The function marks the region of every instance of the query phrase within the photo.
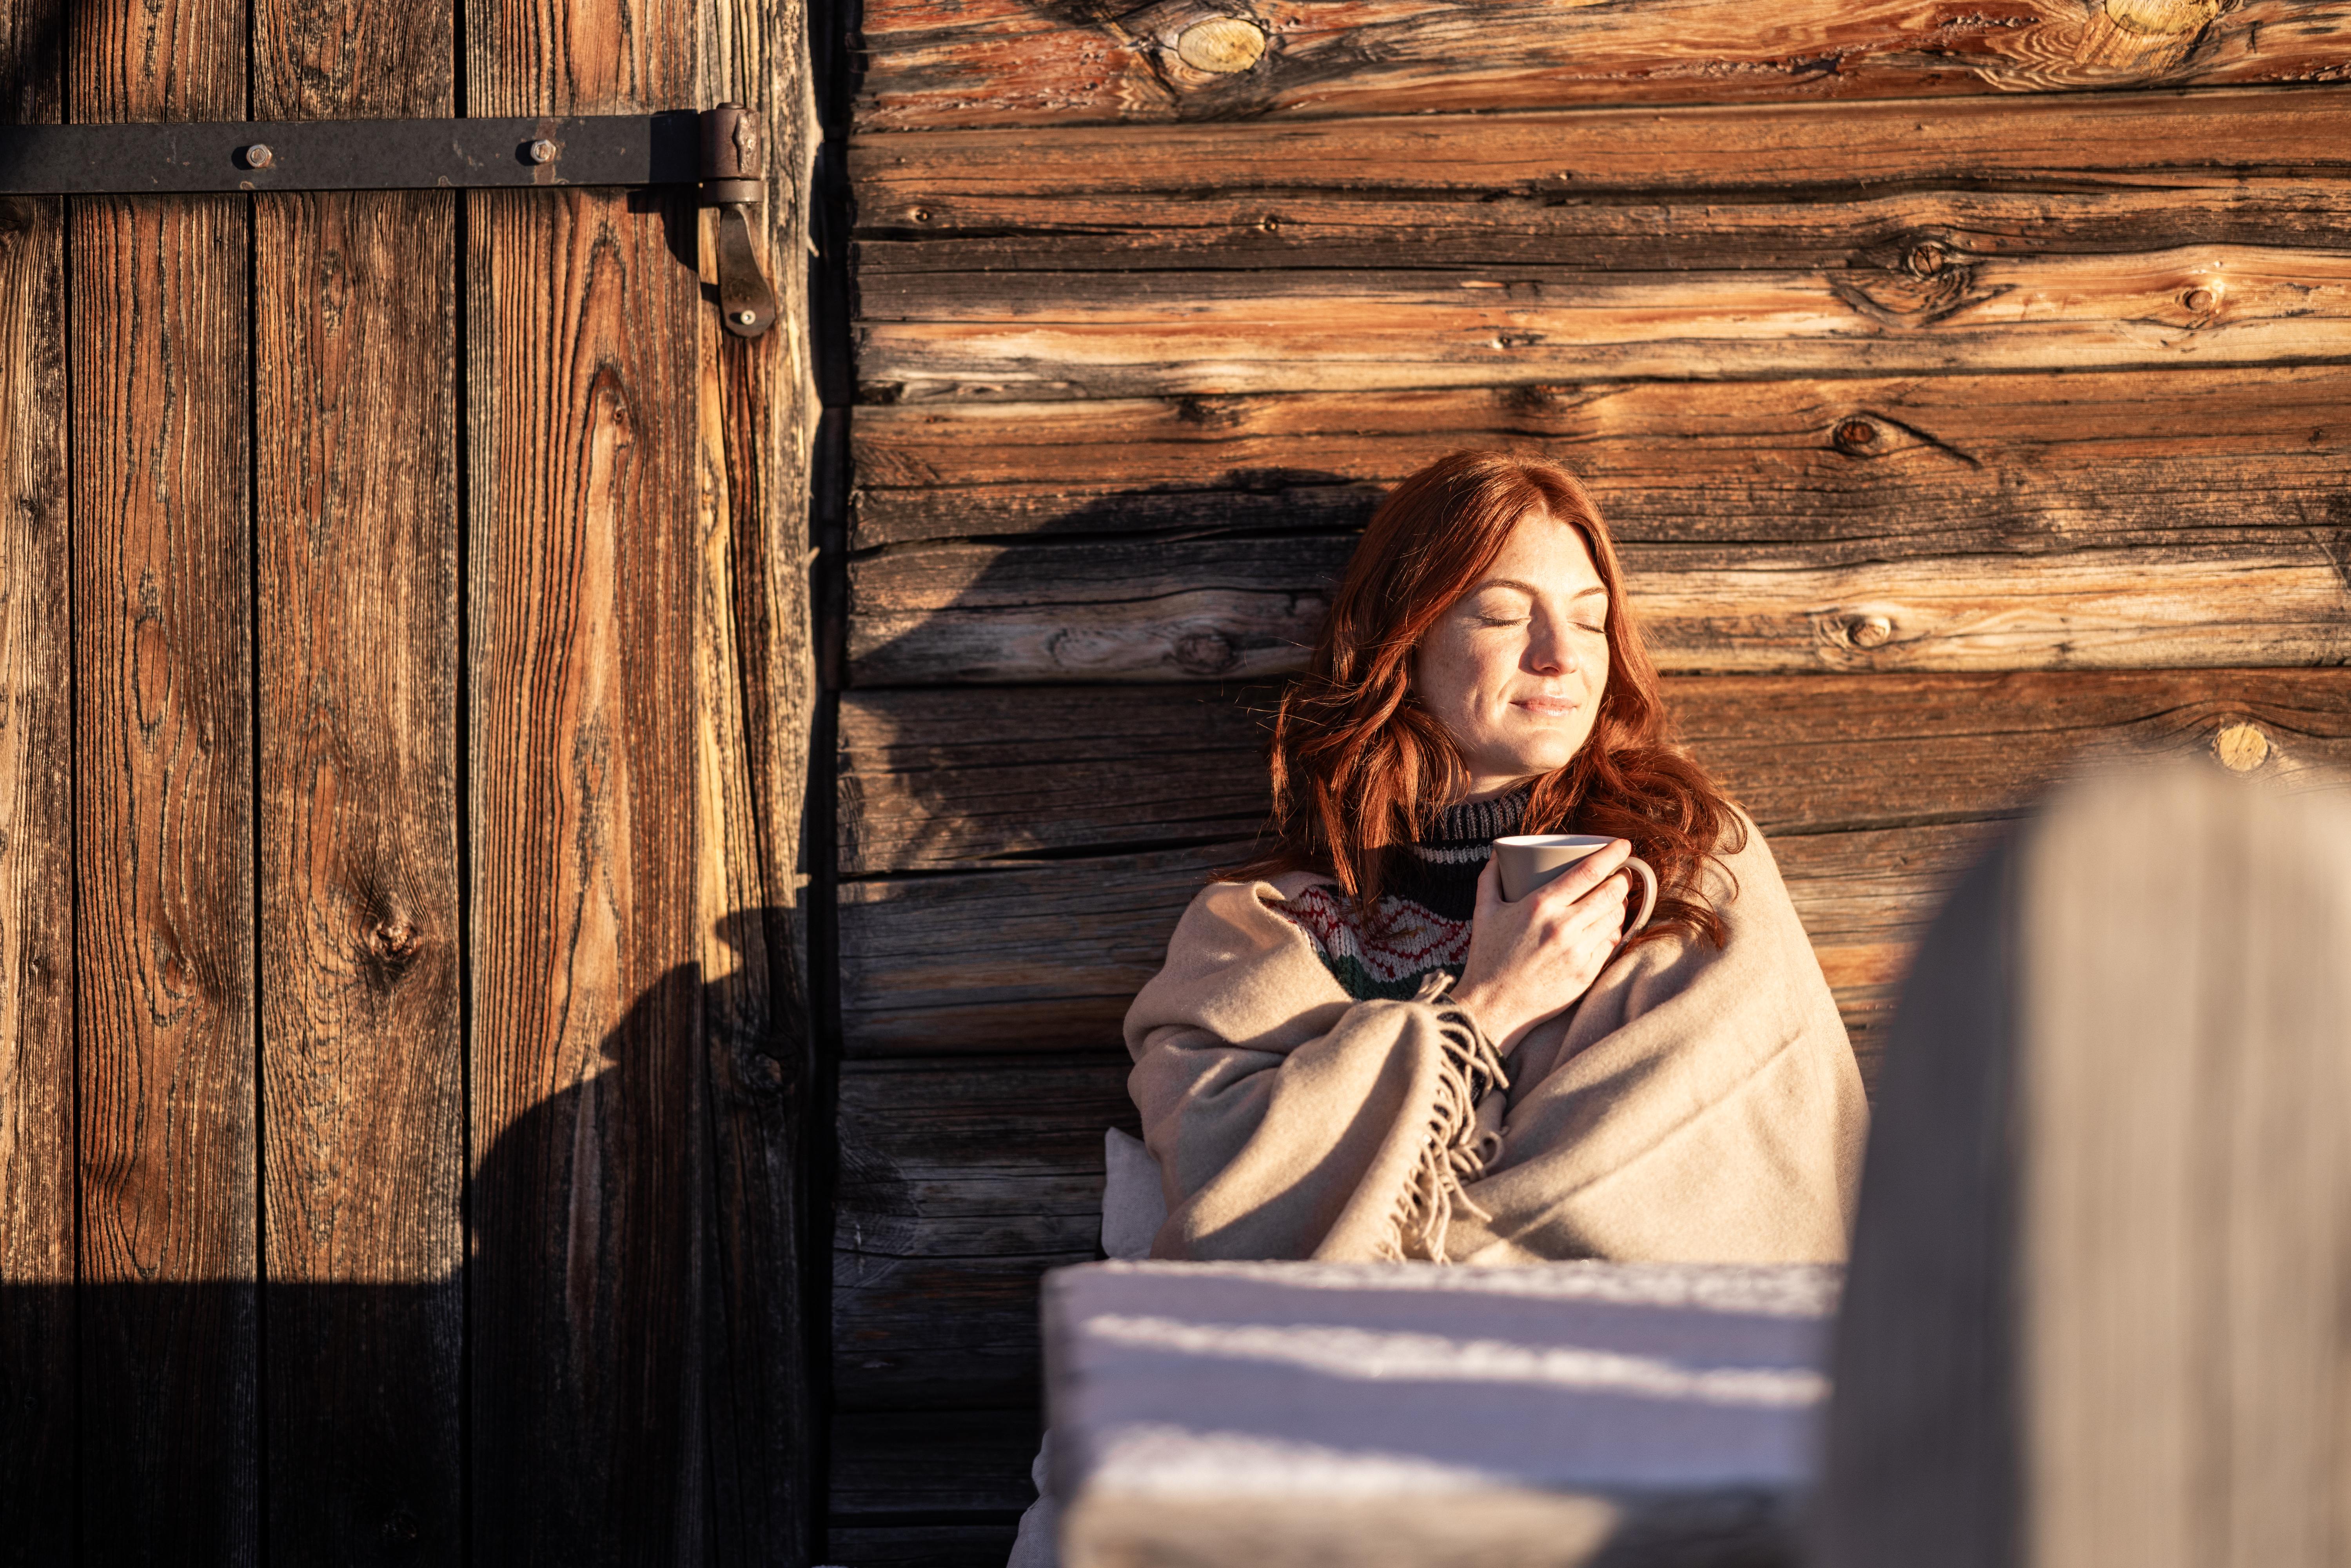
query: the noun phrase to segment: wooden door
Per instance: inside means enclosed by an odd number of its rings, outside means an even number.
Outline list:
[[[725,337],[708,303],[711,246],[691,196],[591,189],[26,199],[0,205],[0,390],[9,503],[0,513],[0,1470],[9,1479],[0,1562],[804,1562],[808,1534],[795,1112],[809,1082],[792,951],[806,696],[804,478],[812,415],[798,287],[809,142],[800,16],[793,4],[200,4],[26,0],[0,26],[0,87],[18,120],[295,120],[648,112],[737,100],[768,111],[779,153],[766,240],[789,319],[756,342]]]

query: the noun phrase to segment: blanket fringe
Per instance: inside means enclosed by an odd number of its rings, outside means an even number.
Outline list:
[[[1507,1089],[1510,1083],[1497,1050],[1473,1019],[1448,995],[1454,977],[1440,969],[1426,977],[1413,1001],[1435,1007],[1442,1046],[1437,1102],[1429,1117],[1421,1155],[1396,1204],[1392,1238],[1380,1250],[1390,1260],[1445,1261],[1445,1240],[1456,1207],[1482,1219],[1490,1218],[1466,1195],[1466,1186],[1479,1178],[1499,1150],[1499,1134],[1477,1127],[1477,1101],[1489,1089]]]

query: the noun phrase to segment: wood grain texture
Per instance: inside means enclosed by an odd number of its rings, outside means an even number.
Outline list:
[[[1040,5],[1016,0],[884,0],[867,8],[862,25],[870,59],[857,103],[861,132],[985,126],[1286,119],[1350,113],[1525,110],[1568,104],[1803,100],[2338,79],[2351,69],[2351,16],[2341,7],[2258,1],[2232,8],[2205,0],[2114,0],[2085,6],[2037,0],[1973,13],[1877,0],[1857,5],[1819,0],[1762,11],[1730,10],[1698,0],[1657,0],[1635,6],[1451,0],[1249,0],[1214,5],[1175,0],[1132,9],[1084,0]],[[1262,53],[1201,64],[1191,29],[1217,16],[1246,19]]]
[[[1038,1396],[1036,1279],[1045,1268],[1093,1258],[1098,1252],[1104,1128],[1140,1129],[1125,1090],[1126,1055],[1097,1051],[1086,1057],[845,1064],[839,1096],[840,1165],[834,1233],[834,1394],[841,1410],[1032,1408]],[[958,1310],[943,1318],[937,1301],[951,1295]]]
[[[2224,728],[2250,724],[2261,737],[2260,775],[2314,782],[2351,770],[2351,674],[2333,670],[1678,678],[1666,684],[1677,736],[1768,832],[1810,833],[1969,821],[2006,813],[2063,770],[2137,755],[2212,753]],[[1264,761],[1279,687],[1061,687],[852,692],[841,698],[838,772],[839,864],[850,875],[959,869],[1177,841],[1228,842],[1254,833],[1269,810]]]
[[[259,566],[262,1063],[267,1262],[273,1289],[265,1373],[271,1552],[295,1560],[389,1561],[461,1550],[462,1191],[465,1149],[459,982],[455,197],[435,193],[276,195],[256,203],[257,516]]]
[[[0,1470],[24,1496],[61,1500],[19,1513],[0,1554],[8,1564],[63,1563],[70,1560],[76,1402],[73,1371],[76,1183],[74,867],[71,562],[67,479],[64,202],[20,198],[0,204],[0,1399],[11,1414],[0,1426]],[[0,69],[22,64],[0,42]],[[47,119],[56,117],[53,76]]]
[[[246,311],[247,225],[241,197],[77,199],[71,215],[77,780],[81,1281],[141,1287],[85,1292],[80,1319],[82,1470],[112,1478],[80,1496],[82,1552],[121,1563],[246,1556],[257,1549],[256,1055]]]
[[[859,411],[853,542],[864,548],[955,537],[1359,528],[1386,486],[1447,450],[1495,446],[1566,461],[1584,480],[1618,538],[1631,543],[1799,542],[1854,558],[1884,546],[1892,517],[1916,549],[2048,552],[2080,544],[2174,541],[2263,527],[2337,530],[2351,521],[2336,476],[2351,457],[2351,371],[2331,366],[2268,366],[2023,376],[1844,377],[1740,383],[1577,382],[1437,392],[1107,400],[1080,403],[902,405]]]
[[[1041,1436],[1040,1414],[1032,1405],[1008,1410],[842,1412],[830,1423],[829,1496],[833,1529],[872,1527],[910,1515],[992,1517],[998,1522],[1013,1522],[1038,1495],[1028,1475]]]
[[[2337,530],[2292,528],[2148,542],[2093,540],[2034,553],[1949,551],[1900,535],[1834,544],[1625,544],[1628,603],[1659,666],[1668,672],[1971,671],[2333,664],[2351,651],[2351,620]],[[1005,682],[1246,679],[1301,670],[1354,535],[1252,533],[1200,539],[1146,538],[1045,543],[925,543],[889,548],[851,561],[850,677],[855,686]]]
[[[281,1559],[394,1563],[462,1552],[463,1184],[465,1155],[459,977],[455,197],[444,193],[263,196],[254,203],[263,1132],[268,1308],[263,1368],[269,1553]],[[412,5],[323,6],[277,0],[253,10],[255,114],[262,119],[445,116],[454,110],[452,37],[444,12]]]
[[[811,1562],[822,1511],[810,1331],[801,1301],[811,1218],[807,1209],[817,1071],[806,1004],[800,831],[815,698],[807,561],[810,453],[817,417],[807,290],[793,260],[808,253],[816,133],[806,7],[739,2],[695,7],[702,102],[737,101],[764,112],[770,142],[763,264],[779,301],[777,328],[749,343],[725,333],[714,309],[698,310],[698,465],[694,652],[700,859],[696,880],[710,1097],[713,1265],[709,1274],[713,1551],[719,1563]],[[716,288],[716,213],[705,210],[699,228],[700,283]]]
[[[1969,881],[1934,932],[1896,1032],[1837,1339],[1822,1513],[1823,1562],[2315,1564],[2337,1560],[2346,1514],[2340,1475],[2345,1243],[2351,1182],[2342,1152],[2351,1087],[2340,1047],[2351,1008],[2339,953],[2351,936],[2351,811],[2343,801],[2247,789],[2201,769],[2103,779],[2059,797]]]
[[[977,1051],[1086,1049],[1115,1040],[1129,1002],[1164,961],[1166,939],[1191,897],[1214,871],[1244,859],[1245,842],[1140,854],[1060,859],[1021,871],[973,872],[843,883],[841,895],[841,975],[844,1047],[851,1058],[938,1056]],[[1784,877],[1850,1027],[1863,1027],[1890,1005],[1911,946],[1971,843],[1972,823],[1773,838]]]
[[[2351,252],[2212,244],[2114,254],[1983,257],[1947,277],[1769,267],[1649,275],[1561,267],[1497,267],[1460,271],[921,274],[918,287],[863,287],[856,352],[860,379],[879,400],[1084,398],[1460,387],[1600,377],[1754,378],[1813,374],[2068,370],[2341,360],[2351,355]]]
[[[474,1551],[508,1562],[602,1562],[706,1551],[704,1350],[704,1122],[694,663],[696,334],[693,274],[668,253],[659,214],[632,214],[621,193],[569,191],[469,196],[471,549],[469,582],[473,858],[471,1316]]]
[[[827,1531],[827,1556],[859,1568],[998,1568],[1007,1560],[1018,1533],[1015,1523],[924,1523],[881,1526],[837,1525]]]
[[[931,132],[859,139],[849,151],[862,236],[908,240],[1060,232],[1081,256],[1104,233],[1154,228],[1195,234],[1255,226],[1269,246],[1286,225],[1404,224],[1425,231],[1458,223],[1482,245],[1510,232],[1597,237],[1631,227],[1625,217],[1576,212],[1594,200],[1656,213],[1667,204],[1698,246],[1791,225],[1814,246],[1842,221],[1851,244],[1886,201],[1932,192],[1941,200],[2038,196],[2049,214],[2097,214],[2113,198],[2156,197],[2115,209],[2153,218],[2169,205],[2192,224],[2228,223],[2242,200],[2250,216],[2341,200],[2324,187],[2351,166],[2342,130],[2351,111],[2331,88],[1690,109],[1624,109],[1490,116],[1467,113],[1390,114],[1301,123]],[[1989,225],[1988,243],[2029,253],[2034,233]],[[1752,214],[1707,210],[1707,198],[1761,203]]]

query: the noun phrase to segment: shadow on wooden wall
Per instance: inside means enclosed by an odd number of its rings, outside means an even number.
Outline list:
[[[0,1283],[0,1324],[47,1332],[0,1340],[0,1467],[10,1500],[0,1563],[145,1563],[167,1542],[172,1562],[419,1562],[590,1563],[744,1561],[720,1515],[742,1515],[739,1493],[773,1487],[744,1434],[777,1414],[754,1408],[773,1395],[774,1369],[742,1364],[747,1344],[790,1361],[806,1352],[766,1324],[736,1321],[751,1301],[717,1184],[741,1181],[711,1133],[716,1036],[767,1018],[771,999],[748,966],[708,981],[695,964],[667,970],[598,1044],[603,1070],[531,1108],[495,1140],[465,1185],[466,1258],[456,1271],[418,1280]],[[209,1380],[187,1375],[223,1324],[256,1337],[258,1371],[225,1422]],[[737,949],[780,929],[779,910],[730,914],[717,934]],[[775,1075],[753,1087],[798,1114],[806,1094],[771,1054]],[[171,1347],[165,1368],[115,1360],[110,1346]],[[768,1542],[752,1554],[762,1562],[790,1543]]]

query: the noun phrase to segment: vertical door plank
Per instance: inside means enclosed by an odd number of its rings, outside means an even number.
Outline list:
[[[268,1546],[277,1563],[455,1563],[463,1552],[462,1458],[464,1069],[458,983],[455,196],[439,192],[271,195],[256,198],[256,402],[264,1208],[268,1279],[264,1373]],[[299,0],[262,0],[253,11],[256,119],[444,116],[453,112],[454,34],[446,8],[390,0],[322,9]]]
[[[94,1561],[241,1559],[256,1544],[254,1047],[245,203],[240,197],[77,200],[71,221],[78,911],[82,1543]]]
[[[768,126],[768,196],[755,228],[780,308],[775,329],[751,342],[726,334],[715,311],[698,312],[701,505],[695,660],[704,865],[696,878],[705,975],[728,977],[705,989],[715,1194],[710,1281],[712,1531],[718,1563],[810,1562],[818,1510],[808,1323],[799,1311],[809,1218],[804,1207],[816,1073],[801,984],[800,832],[814,695],[809,601],[809,475],[818,413],[803,285],[815,129],[805,7],[799,1],[730,0],[697,6],[703,102],[735,101],[761,110]],[[700,250],[705,287],[716,288],[716,213],[704,212]]]
[[[79,1181],[79,1546],[85,1560],[118,1563],[244,1560],[257,1551],[255,1068],[246,201],[236,197],[75,199],[68,222],[76,676]],[[146,6],[75,6],[66,41],[67,117],[77,121],[236,119],[246,112],[243,14],[232,8],[161,0]]]
[[[61,199],[0,200],[0,1476],[14,1495],[40,1504],[14,1510],[0,1546],[0,1564],[63,1564],[70,1560],[73,1451],[74,1112],[69,573]],[[0,111],[19,124],[58,119],[57,7],[24,5],[0,22]]]
[[[469,547],[467,597],[473,917],[471,1390],[475,1560],[513,1563],[696,1561],[708,1553],[702,1328],[705,1163],[695,689],[697,294],[690,209],[617,193],[570,189],[468,196]],[[470,114],[624,112],[690,102],[692,36],[685,5],[586,0],[557,5],[473,0],[465,15]]]

